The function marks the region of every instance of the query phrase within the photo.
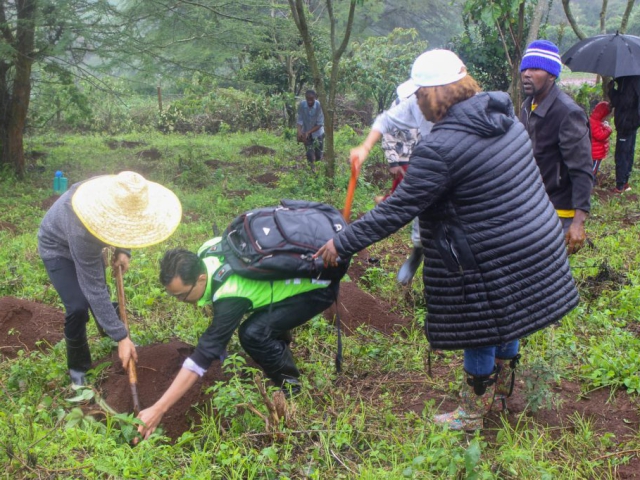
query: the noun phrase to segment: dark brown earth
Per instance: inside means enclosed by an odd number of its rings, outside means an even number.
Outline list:
[[[51,195],[40,203],[40,208],[43,210],[48,211],[58,198],[60,198],[60,195]]]
[[[13,234],[17,233],[17,227],[13,224],[9,222],[4,221],[0,221],[0,231],[7,231]]]
[[[252,181],[256,182],[269,188],[273,188],[277,186],[278,178],[276,174],[269,172],[266,173],[253,178]]]
[[[15,358],[19,350],[23,350],[27,353],[36,350],[43,350],[55,344],[62,339],[62,334],[64,322],[64,314],[59,310],[45,305],[11,297],[0,297],[0,359]]]
[[[162,156],[160,152],[160,151],[155,148],[144,150],[143,150],[137,153],[138,158],[140,158],[148,160],[157,160],[161,158]]]
[[[128,148],[130,149],[145,145],[145,142],[123,141],[112,140],[107,142],[108,147],[113,150],[120,148]]]
[[[240,153],[245,156],[268,155],[273,155],[277,152],[271,148],[258,145],[253,145],[255,146],[247,147],[243,148]]]
[[[142,409],[149,407],[158,400],[171,383],[185,360],[193,352],[193,347],[178,340],[173,340],[168,343],[137,347],[138,357],[137,369],[138,379],[137,390]],[[228,376],[224,375],[218,363],[206,372],[205,376],[163,417],[162,425],[165,434],[174,440],[200,422],[200,414],[197,408],[203,408],[211,397],[203,392],[216,382],[228,380]],[[106,377],[99,385],[104,399],[111,408],[121,413],[133,412],[132,394],[128,374],[123,370],[116,351],[107,359],[113,364],[105,370]]]
[[[527,375],[524,371],[509,403],[509,413],[491,413],[485,421],[484,437],[491,443],[496,443],[495,432],[504,419],[514,427],[525,421],[532,421],[544,427],[550,427],[559,433],[564,429],[576,429],[575,420],[579,416],[592,422],[592,428],[598,435],[608,431],[616,436],[611,440],[617,444],[623,444],[636,436],[640,425],[638,400],[621,391],[613,393],[608,388],[582,393],[578,384],[563,380],[553,388],[558,401],[555,409],[532,412],[527,408],[527,401],[523,394],[522,376]],[[455,408],[457,399],[440,385],[455,381],[456,367],[446,363],[434,353],[433,366],[433,380],[425,373],[409,372],[391,375],[372,371],[358,377],[350,376],[346,371],[337,381],[337,386],[344,395],[355,392],[374,403],[383,392],[390,392],[396,399],[394,413],[401,415],[409,411],[422,412],[426,402],[433,401],[438,410],[444,412]],[[0,298],[0,349],[3,359],[13,358],[19,348],[28,352],[54,344],[62,338],[63,312],[48,306],[10,297]],[[387,334],[400,331],[412,321],[395,313],[391,305],[361,290],[357,284],[368,266],[379,262],[365,251],[354,258],[349,274],[353,282],[343,282],[339,299],[339,307],[343,329],[346,335],[354,334],[360,325]],[[158,399],[170,384],[192,347],[175,339],[168,343],[138,347],[138,392],[142,408],[148,407]],[[207,401],[211,397],[202,391],[215,382],[229,380],[217,365],[210,369],[202,380],[164,417],[162,425],[166,435],[175,440],[182,434],[200,423],[200,408],[208,408]],[[108,358],[94,362],[111,361],[98,385],[109,407],[121,412],[132,412],[131,394],[128,377],[122,369],[115,352]],[[617,467],[616,478],[625,479],[636,478],[640,471],[640,458],[632,453],[628,464]],[[614,450],[593,451],[593,458],[603,457]],[[605,269],[599,280],[608,281]],[[324,315],[332,319],[333,308]],[[46,340],[37,346],[38,340]]]

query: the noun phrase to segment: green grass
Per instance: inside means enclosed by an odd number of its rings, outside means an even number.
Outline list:
[[[129,443],[135,424],[131,415],[87,414],[77,410],[78,394],[68,389],[62,344],[44,353],[33,353],[0,363],[0,461],[4,468],[4,478],[65,478],[376,479],[572,479],[616,479],[616,465],[628,462],[640,450],[640,436],[636,433],[623,440],[594,425],[594,420],[576,413],[567,417],[563,426],[551,429],[538,422],[530,411],[558,405],[551,388],[557,382],[576,381],[584,392],[599,388],[619,390],[635,402],[639,391],[640,343],[637,336],[640,307],[640,224],[626,224],[624,219],[640,211],[639,203],[624,196],[595,202],[587,232],[594,245],[571,258],[572,269],[582,295],[583,303],[558,325],[527,338],[523,351],[523,370],[536,373],[526,393],[530,408],[512,425],[503,417],[501,423],[473,436],[440,429],[428,421],[440,404],[420,394],[434,391],[455,398],[460,361],[458,352],[437,355],[440,376],[432,379],[425,374],[427,343],[419,325],[425,311],[420,298],[421,281],[414,282],[411,305],[398,294],[393,260],[384,256],[390,245],[409,242],[408,229],[371,248],[382,261],[368,272],[368,291],[398,305],[398,309],[417,317],[404,336],[385,336],[366,328],[344,339],[345,371],[337,376],[332,367],[336,338],[334,329],[322,318],[315,318],[296,333],[296,356],[303,372],[304,394],[293,402],[289,420],[267,428],[263,418],[241,404],[250,404],[265,417],[267,413],[250,371],[224,384],[211,385],[212,405],[203,405],[203,421],[173,445],[159,434],[133,448]],[[38,161],[44,170],[19,183],[9,177],[1,178],[0,220],[15,225],[16,233],[0,229],[0,271],[7,272],[0,281],[0,293],[58,306],[59,301],[37,256],[35,235],[44,211],[39,207],[50,195],[54,170],[63,169],[72,182],[97,174],[133,169],[175,190],[182,202],[186,219],[167,242],[134,253],[126,284],[127,303],[137,316],[131,327],[134,340],[141,346],[176,337],[193,345],[210,320],[205,313],[167,298],[157,280],[157,264],[165,249],[180,246],[194,250],[211,235],[212,221],[222,227],[241,210],[276,204],[282,197],[325,201],[342,208],[349,174],[347,162],[338,162],[335,185],[305,169],[300,146],[267,132],[210,136],[145,134],[110,137],[70,135],[29,138],[26,149],[48,153]],[[362,181],[357,189],[353,212],[369,210],[380,188]],[[360,139],[347,127],[337,135],[339,159]],[[110,352],[111,342],[100,339],[90,323],[92,349],[96,356]],[[247,157],[240,150],[257,144],[276,150],[274,155]],[[255,177],[271,171],[278,175],[277,189],[255,183]],[[109,149],[110,140],[145,143],[133,149]],[[139,151],[155,148],[163,155],[158,161],[140,158]],[[79,393],[91,398],[96,412],[102,411],[97,393],[90,389]],[[212,171],[203,162],[217,159],[222,167]],[[238,360],[227,367],[238,372],[248,370]],[[605,160],[605,174],[611,174],[612,159]],[[229,350],[241,350],[234,336]],[[410,398],[424,399],[406,408]],[[229,193],[248,189],[244,196]],[[636,172],[631,184],[639,184]]]

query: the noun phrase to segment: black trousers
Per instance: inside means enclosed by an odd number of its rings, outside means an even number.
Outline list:
[[[339,289],[339,282],[335,281],[326,288],[315,290],[294,296],[272,305],[264,307],[254,312],[243,322],[238,331],[239,339],[243,348],[263,369],[268,377],[278,384],[280,375],[298,378],[299,374],[289,348],[289,343],[285,337],[288,331],[305,323],[328,308],[336,300]]]
[[[632,132],[617,132],[615,155],[616,187],[620,189],[628,182],[632,171],[634,160],[636,137],[637,130],[633,130]]]
[[[75,265],[73,261],[61,257],[50,260],[43,260],[44,265],[50,279],[54,287],[58,293],[64,305],[66,314],[65,318],[64,333],[67,338],[74,340],[86,337],[86,325],[89,319],[89,304],[81,290],[78,280]]]

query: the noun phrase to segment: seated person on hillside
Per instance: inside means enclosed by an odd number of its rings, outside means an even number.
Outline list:
[[[289,346],[291,341],[290,330],[304,324],[336,302],[339,288],[339,280],[333,281],[302,278],[286,280],[253,280],[233,273],[214,290],[212,277],[224,261],[223,257],[213,256],[199,257],[203,252],[222,240],[219,236],[203,244],[197,254],[181,249],[168,250],[161,261],[160,279],[168,294],[183,302],[204,306],[213,305],[213,321],[200,338],[193,354],[186,359],[180,371],[170,387],[154,405],[142,411],[138,417],[145,423],[137,429],[145,439],[155,430],[164,415],[194,384],[216,360],[222,360],[225,355],[226,347],[233,333],[237,328],[240,342],[243,348],[277,386],[282,388],[286,396],[300,392],[299,373]],[[242,323],[243,317],[248,313],[248,318]]]

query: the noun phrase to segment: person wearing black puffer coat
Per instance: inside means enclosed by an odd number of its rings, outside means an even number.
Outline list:
[[[462,386],[460,406],[453,412],[435,416],[434,421],[454,429],[475,430],[483,427],[483,418],[495,400],[503,401],[511,392],[519,348],[519,340],[558,321],[578,304],[579,297],[570,272],[561,224],[545,191],[539,170],[533,158],[531,142],[523,126],[516,118],[508,94],[500,92],[482,93],[455,53],[445,50],[433,50],[424,53],[415,61],[410,82],[414,83],[419,105],[426,119],[435,123],[431,133],[420,141],[414,150],[404,180],[390,197],[339,233],[316,253],[328,264],[334,264],[338,257],[345,258],[392,234],[414,218],[419,217],[424,255],[423,277],[428,312],[425,323],[426,335],[433,349],[464,350],[465,379]]]

